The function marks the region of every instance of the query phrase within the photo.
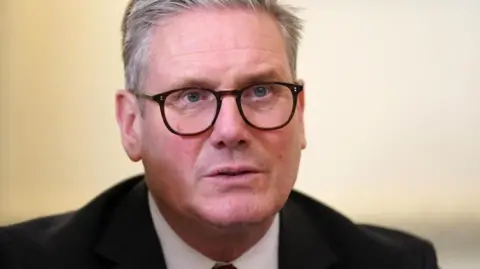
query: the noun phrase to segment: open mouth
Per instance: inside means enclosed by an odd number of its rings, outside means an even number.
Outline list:
[[[218,176],[232,176],[230,177],[236,176],[240,176],[250,174],[256,173],[253,171],[225,171],[223,172],[219,172],[215,175]]]

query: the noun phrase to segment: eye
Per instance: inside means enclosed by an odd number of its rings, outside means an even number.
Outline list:
[[[263,86],[255,86],[253,89],[253,93],[255,97],[262,97],[266,96],[269,92],[269,89],[267,87]]]
[[[190,91],[192,92],[186,92],[184,96],[187,100],[188,101],[192,103],[197,102],[201,99],[201,95],[198,91],[196,92]]]
[[[181,91],[179,98],[178,98],[180,102],[191,104],[210,100],[215,97],[208,91],[200,89],[189,89],[187,90]]]
[[[206,90],[200,89],[196,89],[192,88],[192,89],[179,90],[169,95],[166,100],[167,105],[179,108],[183,108],[208,104],[215,100],[215,95],[210,92]]]

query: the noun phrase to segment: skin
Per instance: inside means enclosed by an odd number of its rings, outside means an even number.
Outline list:
[[[125,89],[116,94],[116,114],[124,148],[131,160],[143,162],[147,184],[166,220],[184,241],[211,259],[226,262],[234,260],[261,239],[271,225],[274,216],[285,203],[297,177],[301,151],[306,146],[303,117],[304,105],[304,93],[300,94],[296,111],[291,123],[280,130],[270,131],[261,131],[248,126],[240,116],[233,96],[225,97],[216,124],[206,132],[192,137],[182,137],[169,132],[162,120],[158,104],[151,101],[144,101],[145,110],[142,117],[137,99]],[[269,80],[293,82],[284,40],[279,27],[271,16],[265,13],[238,9],[211,9],[194,9],[163,21],[153,32],[149,61],[149,69],[146,77],[144,93],[154,94],[185,86],[202,86],[217,90],[226,90],[238,88],[254,82]],[[208,177],[207,173],[215,166],[235,166],[243,164],[253,165],[260,172],[232,180]]]

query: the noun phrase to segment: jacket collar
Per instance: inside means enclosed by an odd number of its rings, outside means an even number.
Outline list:
[[[148,207],[147,192],[147,188],[145,183],[142,181],[137,184],[113,213],[108,225],[96,248],[96,253],[113,263],[113,268],[122,269],[166,269],[165,263],[161,246],[156,233],[155,233]]]
[[[314,223],[304,210],[290,197],[284,207],[281,211],[279,257],[279,269],[305,269],[309,268],[326,269],[330,267],[337,259],[329,245],[325,235],[321,233],[321,230]],[[297,194],[294,190],[293,195]]]

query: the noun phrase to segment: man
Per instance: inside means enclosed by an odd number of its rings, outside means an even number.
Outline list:
[[[300,20],[288,9],[273,0],[192,0],[188,1],[134,0],[128,6],[123,23],[124,58],[127,89],[116,94],[116,115],[126,153],[132,161],[142,161],[146,173],[125,181],[105,192],[78,211],[17,224],[0,230],[0,268],[166,268],[170,269],[253,268],[273,269],[306,268],[437,269],[435,251],[428,242],[405,233],[378,227],[357,225],[326,206],[292,189],[296,180],[302,148],[306,146],[303,116],[305,102],[303,85],[296,77],[296,58],[301,29]]]

